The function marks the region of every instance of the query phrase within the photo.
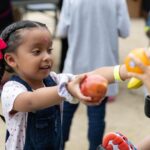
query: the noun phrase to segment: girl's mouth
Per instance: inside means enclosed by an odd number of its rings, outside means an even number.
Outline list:
[[[40,69],[44,70],[48,70],[52,68],[51,67],[50,65],[48,65],[40,67]]]

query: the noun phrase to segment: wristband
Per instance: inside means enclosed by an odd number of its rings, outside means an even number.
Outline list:
[[[120,65],[118,65],[114,66],[114,68],[113,73],[115,81],[118,82],[123,81],[120,76],[119,72],[120,68]]]

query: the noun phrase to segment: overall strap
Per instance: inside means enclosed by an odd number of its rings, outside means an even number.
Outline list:
[[[18,76],[15,75],[11,77],[10,80],[12,81],[16,81],[24,85],[28,90],[28,91],[32,91],[32,89],[28,84],[27,82],[26,82]],[[43,80],[44,83],[46,87],[53,86],[57,85],[53,79],[49,76]]]
[[[16,81],[24,85],[28,90],[28,91],[32,91],[32,88],[22,79],[18,76],[14,75],[10,78],[10,81]]]
[[[52,86],[56,86],[57,85],[55,81],[49,76],[48,77],[44,79],[44,83],[46,86],[47,87]]]

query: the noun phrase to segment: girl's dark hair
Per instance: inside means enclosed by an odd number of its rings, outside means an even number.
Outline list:
[[[42,27],[47,29],[46,25],[39,22],[32,21],[26,20],[22,21],[19,21],[12,24],[8,26],[2,31],[1,36],[1,40],[2,38],[7,45],[7,47],[3,50],[2,51],[3,57],[5,53],[10,52],[15,52],[15,51],[19,45],[20,45],[22,40],[20,39],[22,39],[21,36],[22,38],[21,31],[23,31],[19,29],[26,29],[33,28]],[[6,63],[4,59],[0,60],[0,82],[2,78],[5,71],[12,73],[14,72],[12,68]]]

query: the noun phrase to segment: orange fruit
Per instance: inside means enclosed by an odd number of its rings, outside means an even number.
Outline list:
[[[99,102],[104,98],[107,91],[108,84],[107,80],[103,77],[99,75],[89,75],[81,82],[80,86],[81,92],[84,94],[82,95],[89,96],[91,97],[93,102]]]
[[[132,54],[136,57],[141,60],[141,62],[145,65],[150,65],[150,60],[147,56],[145,50],[143,48],[140,48],[132,50],[129,54]],[[130,55],[128,55],[125,60],[125,64],[128,71],[131,72],[139,73],[143,73],[143,71],[139,68],[141,67],[138,67],[135,63],[129,56]]]

